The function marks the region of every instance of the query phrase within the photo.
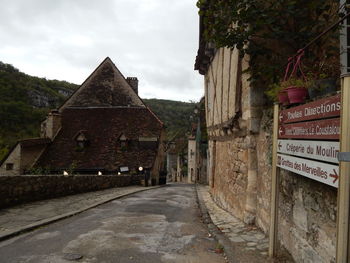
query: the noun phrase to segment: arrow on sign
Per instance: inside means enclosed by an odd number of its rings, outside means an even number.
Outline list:
[[[280,150],[282,146],[280,141],[278,145],[279,150]]]
[[[330,177],[334,178],[333,183],[335,183],[338,179],[339,177],[335,169],[333,169],[334,174],[330,174]]]
[[[279,115],[279,121],[281,122],[283,118],[283,116],[281,112]]]
[[[279,132],[280,137],[283,132],[283,130],[280,126],[279,131]]]

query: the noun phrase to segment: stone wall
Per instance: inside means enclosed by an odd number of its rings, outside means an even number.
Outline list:
[[[247,150],[243,150],[244,138],[237,138],[232,140],[223,142],[217,141],[216,144],[215,172],[213,175],[214,177],[212,183],[212,193],[215,200],[221,207],[230,212],[235,216],[243,220],[244,218],[246,197],[247,177],[246,175],[247,171]]]
[[[271,111],[264,111],[264,113],[261,122],[261,126],[259,134],[257,137],[257,162],[258,166],[257,187],[257,202],[256,221],[256,225],[262,229],[265,234],[268,234],[269,231],[271,202],[271,177],[272,169],[271,171],[272,157],[272,118]]]
[[[103,175],[99,176],[95,175],[75,175],[71,176],[55,175],[21,175],[19,176],[0,176],[0,208],[31,201],[33,201],[79,193],[100,190],[115,187],[134,185],[139,185],[142,178],[138,176],[125,175],[121,176],[110,175]]]
[[[279,222],[278,229],[279,233],[278,237],[280,242],[291,254],[296,262],[335,262],[336,246],[336,224],[337,202],[337,190],[332,187],[296,174],[282,170],[281,175],[279,210]]]
[[[208,161],[206,157],[207,156],[200,155],[199,159],[200,163],[199,165],[200,169],[199,174],[199,183],[201,184],[208,185],[208,176],[207,169],[208,171],[207,164],[208,166]]]
[[[335,262],[336,238],[336,222],[337,190],[334,188],[299,175],[281,169],[281,180],[279,184],[280,197],[279,202],[278,242],[290,253],[296,262]],[[257,140],[258,166],[259,175],[257,179],[257,206],[256,223],[267,235],[269,230],[271,187],[272,140],[272,118],[271,111],[265,111],[261,123],[261,129]]]

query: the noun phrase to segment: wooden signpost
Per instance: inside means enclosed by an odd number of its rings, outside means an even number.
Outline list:
[[[279,111],[279,105],[275,104],[274,115],[274,131],[273,152],[272,183],[270,229],[270,241],[269,254],[271,257],[276,255],[277,239],[279,181],[280,169],[284,169],[294,173],[331,186],[337,188],[340,184],[341,172],[339,168],[338,154],[341,149],[339,142],[341,134],[341,124],[344,119],[340,119],[341,105],[341,96],[339,94],[331,97],[322,99],[302,105]]]
[[[308,141],[300,140],[278,140],[277,145],[277,151],[280,153],[302,157],[315,160],[338,164],[338,159],[337,159],[339,151],[339,141],[314,141],[306,140]]]
[[[279,167],[320,182],[330,185],[334,187],[338,187],[338,167],[322,162],[338,163],[340,128],[340,94],[332,97],[316,101],[282,111],[278,115],[279,122],[278,129],[278,139],[290,139],[288,140],[277,140],[277,149],[278,155],[273,157],[278,159],[277,166]],[[291,139],[300,139],[298,140],[289,140]]]
[[[338,182],[339,166],[307,159],[280,154],[277,154],[277,166],[284,169],[323,183],[334,187],[338,188]]]
[[[339,140],[340,132],[340,118],[333,118],[335,119],[330,119],[311,121],[294,123],[290,124],[281,124],[278,131],[279,135],[279,138],[284,138],[307,139],[318,139]]]
[[[284,110],[279,113],[279,123],[288,123],[304,121],[310,120],[323,119],[332,117],[336,117],[340,115],[341,104],[340,101],[340,94],[334,96],[326,98],[313,102],[303,105]]]

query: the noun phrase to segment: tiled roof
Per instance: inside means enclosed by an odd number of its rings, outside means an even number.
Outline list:
[[[10,150],[0,161],[0,165],[2,165],[13,151],[17,146],[19,143],[21,146],[22,147],[29,147],[33,146],[49,144],[51,141],[51,139],[47,138],[32,138],[30,139],[26,139],[18,141],[17,142]]]
[[[93,106],[97,107],[120,106],[130,106],[145,107],[145,105],[126,80],[122,74],[111,60],[111,59],[107,57],[71,96],[59,109],[61,113],[66,107],[88,107]]]
[[[162,123],[146,108],[134,107],[112,107],[100,108],[92,107],[90,108],[66,108],[62,113],[62,128],[54,140],[47,148],[39,160],[36,166],[47,167],[56,170],[68,169],[74,162],[77,169],[92,170],[100,169],[110,171],[116,171],[122,166],[127,166],[131,169],[140,166],[147,168],[152,168],[158,149],[157,144],[152,148],[143,148],[138,145],[138,137],[155,137],[160,138],[163,127]],[[83,132],[89,144],[82,150],[78,148],[75,138],[79,132]],[[124,149],[120,146],[119,137],[123,134],[131,143]]]
[[[48,138],[33,138],[29,139],[25,139],[17,142],[20,143],[22,147],[29,147],[39,145],[47,144],[51,142],[52,141]]]

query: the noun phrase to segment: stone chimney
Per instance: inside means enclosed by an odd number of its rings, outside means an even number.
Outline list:
[[[126,80],[128,83],[132,88],[135,92],[137,95],[138,93],[138,81],[137,77],[127,77]]]
[[[46,119],[41,125],[41,137],[49,138],[52,139],[54,138],[61,127],[61,114],[57,111],[59,110],[52,110],[48,115]]]

